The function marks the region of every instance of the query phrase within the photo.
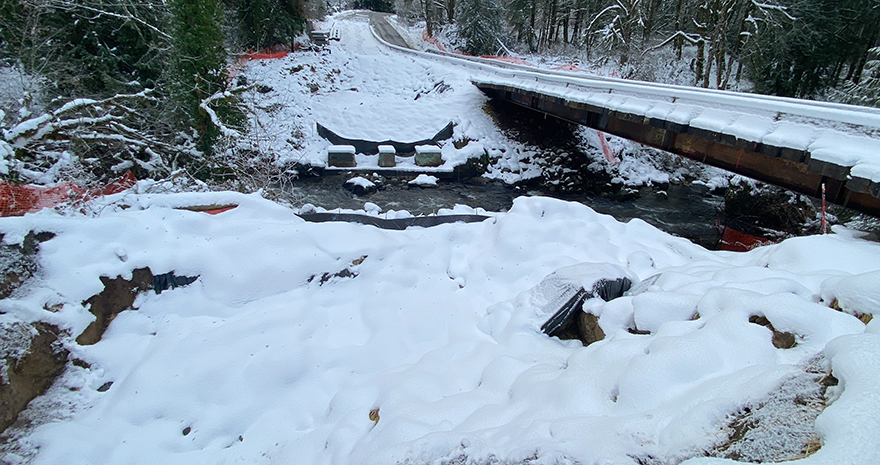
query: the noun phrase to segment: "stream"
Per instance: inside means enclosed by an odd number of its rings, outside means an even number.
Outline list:
[[[381,190],[358,197],[342,186],[355,174],[333,174],[320,177],[305,178],[295,181],[289,191],[295,206],[309,204],[329,210],[363,210],[366,202],[378,205],[384,211],[407,211],[414,215],[431,215],[442,209],[450,209],[458,204],[493,212],[507,212],[517,196],[545,196],[583,203],[600,213],[611,215],[621,221],[639,218],[666,232],[688,239],[709,249],[718,249],[720,234],[716,226],[719,208],[723,207],[723,197],[709,194],[705,187],[672,184],[662,191],[656,188],[643,188],[637,198],[629,200],[616,200],[608,197],[579,194],[560,194],[541,187],[514,187],[500,182],[477,178],[464,181],[440,180],[436,186],[428,187],[411,186],[406,183],[416,176],[385,178]]]

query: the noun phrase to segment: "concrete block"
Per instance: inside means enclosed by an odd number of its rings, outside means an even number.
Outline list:
[[[355,150],[354,146],[348,145],[335,145],[328,147],[328,166],[335,167],[356,167],[355,154]]]
[[[396,151],[393,145],[379,145],[378,147],[379,155],[379,159],[378,163],[380,167],[392,167],[396,166],[396,159],[395,161]]]
[[[443,162],[440,148],[436,146],[428,145],[415,146],[415,164],[418,166],[440,166]]]

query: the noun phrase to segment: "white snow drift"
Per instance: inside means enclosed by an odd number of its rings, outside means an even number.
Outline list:
[[[133,310],[121,313],[98,344],[83,347],[67,342],[75,357],[90,363],[90,369],[71,366],[49,394],[66,407],[57,418],[26,433],[6,460],[33,456],[33,464],[146,464],[293,463],[332,464],[438,463],[446,459],[629,464],[644,456],[675,464],[727,439],[721,429],[742,406],[763,399],[821,351],[841,384],[829,392],[832,402],[815,424],[824,447],[799,463],[870,464],[880,461],[876,432],[880,427],[880,336],[876,319],[867,326],[848,313],[876,312],[880,247],[839,228],[837,234],[792,239],[743,254],[709,251],[659,231],[637,219],[623,224],[579,204],[541,198],[519,198],[509,213],[500,213],[481,223],[385,231],[370,226],[339,223],[306,224],[291,211],[254,195],[224,194],[117,195],[96,218],[63,217],[49,211],[0,221],[6,243],[15,243],[31,230],[59,234],[41,245],[42,277],[0,304],[3,319],[46,320],[77,334],[93,319],[81,302],[101,290],[100,276],[130,276],[132,269],[149,266],[153,272],[200,277],[188,287],[140,295]],[[535,315],[542,303],[533,288],[554,270],[583,262],[622,268],[637,283],[632,294],[609,301],[588,300],[583,308],[597,316],[607,338],[589,346],[545,336]],[[779,330],[797,334],[796,348],[774,349],[769,329],[748,322],[751,315],[765,316]],[[240,203],[239,208],[215,215],[170,208],[181,205]],[[819,298],[836,298],[844,311],[833,310]],[[639,286],[638,281],[657,275],[654,284]],[[106,393],[95,389],[113,380]],[[634,326],[651,334],[628,333]]]

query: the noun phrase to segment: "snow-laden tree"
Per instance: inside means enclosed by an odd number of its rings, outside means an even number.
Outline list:
[[[127,0],[3,0],[0,4],[0,36],[4,46],[0,51],[7,60],[20,64],[30,76],[42,76],[45,90],[58,96],[83,95],[110,96],[119,92],[132,92],[144,87],[154,87],[163,72],[165,57],[170,44],[170,35],[163,29],[167,19],[167,11],[160,0],[145,1]]]
[[[621,64],[625,64],[629,59],[631,50],[636,49],[640,44],[645,34],[643,30],[645,22],[645,3],[641,0],[616,0],[596,14],[589,29],[596,29],[591,25],[600,21],[605,24],[595,32],[599,43],[605,46],[607,50],[612,51],[618,55]]]
[[[5,0],[0,3],[0,38],[5,77],[16,79],[23,91],[20,99],[3,99],[0,142],[4,143],[7,168],[3,174],[12,179],[33,180],[43,170],[57,171],[63,166],[83,165],[79,169],[103,176],[114,176],[113,168],[131,167],[149,172],[166,171],[167,165],[163,159],[171,160],[176,149],[171,142],[174,122],[169,118],[158,88],[162,87],[171,39],[166,29],[167,10],[161,1],[109,0]]]
[[[261,49],[280,44],[289,44],[305,28],[305,19],[303,15],[304,6],[302,0],[225,0],[230,11],[231,28],[239,45],[254,49]]]
[[[495,0],[458,0],[456,16],[459,36],[465,40],[464,52],[474,55],[482,55],[493,54],[501,48],[503,11]]]
[[[880,107],[880,47],[876,47],[869,50],[870,56],[866,61],[861,78],[856,82],[849,80],[845,81],[841,89],[832,94],[832,98],[845,103],[868,106]]]
[[[198,134],[198,146],[206,154],[212,153],[214,145],[222,134],[227,123],[240,120],[241,116],[236,107],[236,98],[231,95],[222,95],[228,84],[227,53],[224,44],[225,37],[221,27],[223,23],[223,9],[219,0],[169,0],[173,41],[169,72],[169,81],[172,99],[178,106],[178,115]]]

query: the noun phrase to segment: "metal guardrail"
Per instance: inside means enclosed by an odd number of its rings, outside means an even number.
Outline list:
[[[599,76],[584,76],[580,73],[552,70],[543,70],[517,64],[482,58],[437,51],[424,52],[396,46],[385,41],[371,28],[374,37],[384,45],[395,50],[429,59],[440,60],[511,78],[527,79],[563,87],[616,92],[666,99],[674,102],[707,104],[715,108],[745,112],[760,112],[766,114],[785,114],[799,117],[860,126],[880,131],[880,109],[828,102],[808,101],[800,99],[654,83]]]

